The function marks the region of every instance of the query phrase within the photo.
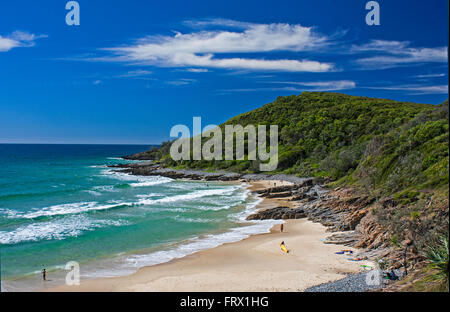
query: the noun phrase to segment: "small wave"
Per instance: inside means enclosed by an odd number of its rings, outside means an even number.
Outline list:
[[[200,198],[209,196],[226,195],[231,195],[234,189],[209,189],[207,190],[201,190],[186,194],[182,195],[177,195],[154,200],[150,199],[142,199],[138,201],[138,204],[147,205],[162,203],[167,203],[192,200]]]
[[[16,218],[18,214],[18,212],[10,209],[5,209],[1,208],[0,210],[0,214],[4,215],[5,216],[7,217],[5,218],[11,219]]]
[[[151,186],[160,184],[164,184],[169,182],[172,180],[167,178],[163,178],[153,181],[148,181],[133,183],[130,184],[131,187],[140,187]]]
[[[24,226],[22,226],[12,231],[7,232],[5,231],[0,231],[0,244],[15,244],[27,242],[32,242],[44,240],[61,240],[70,237],[77,236],[86,231],[91,231],[97,228],[108,226],[120,226],[128,224],[124,221],[120,220],[92,220],[85,216],[69,216],[56,221],[56,220],[45,222],[34,223]]]
[[[85,192],[95,196],[99,196],[103,195],[99,192],[91,190],[85,190],[81,192]]]
[[[116,187],[113,185],[102,185],[98,186],[94,186],[92,189],[92,190],[102,192],[116,192],[117,190],[113,189]]]
[[[146,199],[147,199],[151,197],[163,196],[167,196],[165,194],[157,193],[150,193],[148,194],[140,194],[136,195],[137,198]]]
[[[236,205],[231,204],[228,204],[227,205],[205,206],[207,205],[195,205],[197,206],[190,208],[192,209],[206,211],[214,211],[227,210]]]
[[[57,205],[52,206],[39,209],[34,209],[34,212],[22,213],[15,213],[13,217],[18,218],[33,219],[41,217],[48,217],[62,215],[74,214],[78,214],[83,212],[105,210],[122,207],[132,206],[132,203],[128,203],[124,202],[120,203],[108,204],[99,205],[98,202],[81,202],[77,203],[73,203]]]
[[[216,223],[221,221],[219,220],[197,218],[194,218],[182,217],[178,215],[170,218],[172,219],[179,222],[188,223]]]
[[[147,177],[141,176],[135,176],[127,173],[119,172],[110,169],[102,171],[102,175],[122,181],[133,182],[128,184],[132,187],[142,187],[168,183],[174,180],[166,177],[158,176],[151,176]]]

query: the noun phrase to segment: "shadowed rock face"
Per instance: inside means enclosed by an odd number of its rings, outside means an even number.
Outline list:
[[[275,220],[282,219],[297,219],[306,218],[306,214],[304,213],[303,209],[299,208],[295,209],[292,209],[288,207],[275,207],[277,208],[273,208],[267,209],[251,215],[247,217],[247,220],[256,220],[277,219]]]

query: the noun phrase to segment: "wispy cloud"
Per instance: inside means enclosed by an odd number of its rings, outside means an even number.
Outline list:
[[[292,85],[296,85],[300,86],[309,87],[309,90],[320,91],[332,91],[341,90],[352,89],[356,87],[356,82],[349,80],[335,80],[331,81],[326,81],[304,82],[297,82],[273,81],[269,83]]]
[[[425,74],[412,76],[415,78],[433,78],[444,77],[447,75],[444,73],[438,73],[434,74]]]
[[[395,91],[406,91],[410,94],[448,94],[448,85],[434,85],[430,86],[422,85],[412,84],[410,85],[387,86],[375,87],[367,87],[365,88],[372,89],[388,90]]]
[[[194,83],[198,80],[194,79],[191,79],[183,78],[181,79],[165,81],[166,84],[168,84],[176,86],[186,85]]]
[[[185,69],[185,71],[195,73],[202,73],[209,72],[209,70],[204,68],[189,68]]]
[[[228,19],[220,18],[204,18],[206,19],[188,20],[184,21],[184,24],[187,25],[192,28],[200,28],[222,26],[229,28],[245,29],[251,27],[249,26],[256,25],[253,23],[245,22]]]
[[[35,45],[35,40],[47,37],[46,35],[36,35],[31,33],[19,31],[16,31],[11,34],[4,37],[0,35],[0,52],[5,52],[9,51],[14,48],[23,47],[31,47]]]
[[[225,92],[251,92],[274,91],[286,91],[293,92],[314,91],[318,92],[323,91],[332,91],[352,89],[356,87],[356,83],[354,81],[346,80],[336,80],[334,81],[326,81],[304,82],[280,81],[265,82],[263,83],[278,84],[282,84],[285,86],[279,87],[253,88],[227,89],[218,91]]]
[[[308,51],[327,45],[328,38],[315,32],[313,28],[295,24],[295,25],[275,23],[271,24],[258,24],[235,22],[241,29],[235,30],[201,30],[196,32],[186,33],[177,32],[172,36],[149,36],[138,40],[130,45],[102,49],[112,54],[96,60],[125,62],[167,67],[183,67],[237,69],[300,72],[326,72],[333,70],[333,64],[305,59],[270,59],[258,57],[225,57],[220,55],[231,53],[265,53],[277,51],[289,51],[293,52]],[[232,21],[222,22],[216,20],[207,22],[211,26],[232,26]]]
[[[145,78],[150,75],[152,74],[152,72],[147,70],[145,70],[139,69],[141,70],[137,70],[129,71],[125,73],[115,76],[115,78]]]
[[[350,50],[352,53],[363,53],[376,52],[377,55],[357,59],[356,62],[365,69],[384,69],[412,64],[427,63],[437,62],[438,63],[443,63],[448,61],[448,51],[447,47],[435,47],[431,48],[423,47],[411,47],[409,41],[397,41],[373,40],[368,43],[360,45],[353,45]]]

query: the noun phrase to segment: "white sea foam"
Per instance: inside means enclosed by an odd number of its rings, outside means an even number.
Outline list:
[[[197,206],[190,208],[193,209],[207,211],[214,211],[225,210],[229,209],[235,205],[231,204],[226,204],[224,205],[209,206],[203,205],[195,205]]]
[[[85,192],[95,196],[100,196],[103,195],[99,192],[92,190],[85,190],[82,192]]]
[[[142,199],[138,201],[138,204],[147,205],[162,203],[168,203],[175,202],[192,200],[209,196],[222,195],[231,195],[234,189],[229,189],[223,188],[225,189],[215,189],[201,190],[186,194],[166,197],[159,199]]]
[[[134,182],[129,185],[135,187],[142,187],[168,183],[174,180],[168,177],[156,176],[137,176],[126,173],[116,171],[110,169],[106,170],[102,170],[102,175],[115,179],[128,182]]]
[[[6,209],[0,208],[0,214],[1,214],[7,217],[8,218],[16,218],[18,216],[18,212],[10,209]]]
[[[14,217],[19,217],[27,219],[30,219],[47,216],[52,216],[72,214],[78,214],[84,212],[96,210],[105,210],[113,208],[120,206],[131,206],[133,203],[120,202],[112,204],[98,204],[98,202],[80,202],[78,203],[71,203],[58,205],[54,205],[49,207],[41,208],[36,208],[31,212],[20,214],[18,214]]]
[[[150,193],[148,194],[139,194],[135,196],[138,198],[140,198],[147,199],[151,197],[163,196],[167,196],[165,194],[159,193]]]
[[[220,220],[207,219],[199,218],[195,218],[183,217],[178,215],[170,218],[179,222],[188,223],[209,223],[220,222]]]
[[[158,177],[156,177],[154,178],[159,178],[151,181],[146,181],[134,183],[130,183],[130,186],[133,187],[143,187],[156,185],[168,183],[169,182],[173,180],[169,178]]]
[[[19,227],[12,231],[0,231],[0,244],[15,244],[24,242],[28,242],[46,240],[54,240],[52,239],[60,240],[69,237],[79,236],[83,231],[90,231],[100,227],[111,226],[117,226],[126,225],[126,222],[121,220],[92,220],[85,216],[69,216],[58,220],[54,220],[47,222],[39,222]]]
[[[114,185],[102,185],[100,186],[95,186],[92,188],[94,191],[103,192],[117,192],[118,190],[114,188]]]

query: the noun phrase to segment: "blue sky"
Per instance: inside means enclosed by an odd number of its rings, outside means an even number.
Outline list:
[[[148,1],[136,0],[120,1],[80,0],[80,26],[66,26],[66,1],[42,0],[38,1],[1,1],[0,6],[0,143],[158,143],[169,138],[170,128],[177,124],[192,125],[192,116],[201,116],[203,125],[221,123],[234,116],[273,101],[277,96],[299,94],[303,91],[327,91],[415,102],[437,104],[448,98],[448,2],[443,0],[418,1],[380,0],[380,26],[368,26],[365,22],[367,1],[352,0],[284,1]]]

